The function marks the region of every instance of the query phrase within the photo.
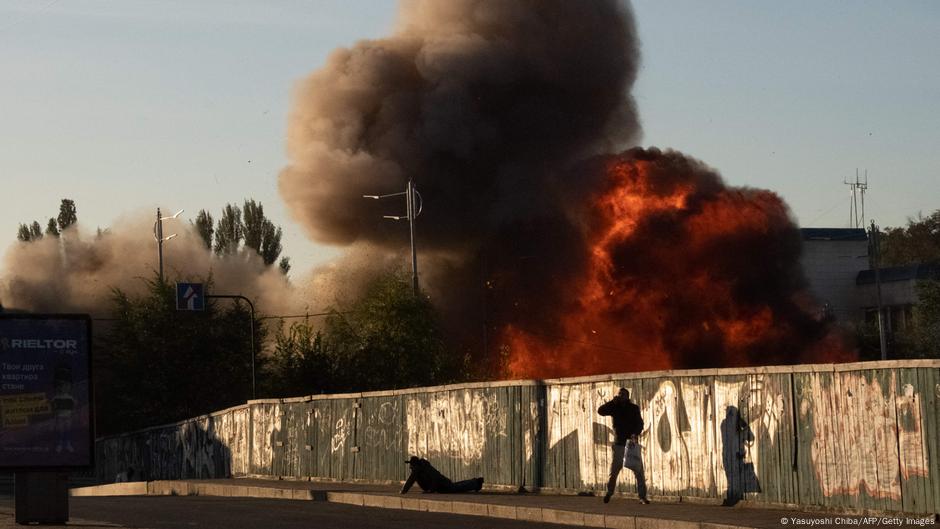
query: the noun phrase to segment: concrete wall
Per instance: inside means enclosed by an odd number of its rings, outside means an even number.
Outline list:
[[[856,321],[862,318],[863,314],[856,286],[856,278],[859,272],[868,268],[868,241],[864,240],[803,240],[801,264],[809,282],[810,290],[821,307],[827,303],[835,317],[842,321]]]
[[[917,281],[910,278],[910,280],[883,282],[881,286],[882,304],[885,306],[898,306],[913,305],[918,303],[919,299],[917,292]],[[876,284],[862,284],[857,287],[858,290],[860,306],[864,308],[878,307],[877,290]]]
[[[105,482],[132,466],[138,479],[175,479],[252,475],[392,482],[405,480],[407,455],[424,456],[452,479],[484,476],[488,484],[571,491],[602,491],[606,480],[612,434],[608,420],[595,414],[598,406],[625,385],[641,407],[646,425],[641,441],[651,495],[718,500],[729,498],[762,504],[815,506],[848,510],[904,511],[914,513],[940,512],[940,361],[893,361],[869,363],[619,374],[585,378],[469,384],[397,391],[258,401],[184,422],[97,440],[98,472]],[[620,479],[620,491],[635,491],[632,474],[625,472]]]

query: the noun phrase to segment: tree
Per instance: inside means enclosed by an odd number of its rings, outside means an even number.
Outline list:
[[[43,238],[43,233],[42,229],[40,225],[37,221],[33,221],[30,227],[31,240],[39,240]]]
[[[282,229],[276,226],[265,218],[262,228],[262,242],[259,253],[263,261],[266,265],[271,265],[276,261],[282,250],[281,240],[282,234]]]
[[[336,386],[336,382],[333,378],[335,369],[324,349],[322,333],[314,330],[308,323],[293,323],[286,332],[281,328],[277,331],[274,349],[269,365],[272,376],[266,378],[269,387],[265,388],[265,393],[275,397],[289,397],[315,393]]]
[[[55,237],[59,237],[60,233],[57,227],[55,218],[49,218],[46,229],[46,235]]]
[[[219,220],[217,225],[215,237],[215,251],[217,255],[230,255],[235,253],[238,249],[243,236],[241,214],[241,212],[238,207],[228,203],[223,210],[222,216]]]
[[[252,199],[244,200],[243,210],[243,222],[244,244],[245,246],[254,250],[260,254],[264,234],[263,231],[266,220],[263,211],[263,206]]]
[[[367,286],[365,293],[345,315],[335,312],[327,317],[324,335],[325,346],[337,365],[337,378],[359,386],[364,390],[432,385],[450,382],[456,378],[458,362],[446,348],[437,312],[425,296],[414,296],[409,276],[399,271],[386,274],[375,279]]]
[[[278,265],[283,274],[287,275],[291,269],[290,258],[285,256],[281,258]]]
[[[24,242],[36,241],[43,238],[43,233],[41,227],[37,221],[34,221],[30,224],[20,224],[18,230],[17,239]]]
[[[265,217],[262,203],[256,203],[252,198],[244,201],[243,210],[243,222],[244,246],[252,249],[261,256],[264,263],[269,266],[276,262],[282,250],[281,242],[282,230]]]
[[[214,252],[220,256],[234,254],[240,250],[240,244],[244,241],[243,246],[252,250],[261,257],[265,265],[270,266],[276,262],[283,249],[281,243],[282,229],[265,217],[262,204],[252,199],[245,199],[242,210],[231,204],[226,205],[214,231]],[[194,225],[208,247],[213,249],[212,217],[205,210],[201,210]],[[282,271],[286,272],[282,261]]]
[[[61,232],[73,224],[77,221],[77,214],[74,201],[67,199],[62,199],[60,206],[60,211],[57,218],[50,218],[45,231],[45,235],[58,237]],[[44,234],[41,226],[38,221],[34,221],[30,224],[20,224],[17,234],[17,239],[26,242],[39,240],[43,238]]]
[[[154,278],[147,281],[147,292],[140,296],[132,296],[121,290],[113,290],[113,317],[97,355],[96,367],[100,408],[98,424],[103,434],[116,433],[192,417],[244,402],[251,397],[251,351],[249,321],[255,328],[255,350],[259,351],[266,335],[258,320],[251,321],[249,310],[242,304],[209,300],[203,312],[181,312],[174,309],[175,290],[171,283]],[[264,368],[263,355],[256,355],[256,368]]]
[[[925,218],[920,214],[915,218],[910,218],[906,227],[886,228],[881,243],[882,266],[899,266],[913,264],[940,263],[940,209]]]
[[[200,210],[196,218],[196,221],[193,223],[198,233],[202,239],[207,249],[211,250],[213,243],[213,235],[214,231],[213,224],[213,218],[210,213],[205,210]]]
[[[18,230],[17,235],[17,239],[24,242],[29,242],[31,239],[31,234],[30,227],[26,224],[20,224]]]
[[[408,275],[394,271],[374,279],[367,287],[363,296],[344,312],[333,310],[326,319],[319,333],[303,324],[294,324],[288,333],[279,335],[271,363],[272,379],[281,381],[296,394],[308,394],[323,391],[358,391],[432,385],[452,382],[460,378],[460,361],[445,345],[437,313],[426,297],[415,297]],[[301,380],[292,377],[297,372],[316,373]]]
[[[917,288],[918,302],[913,311],[914,321],[914,327],[913,340],[917,356],[936,358],[940,355],[940,280],[926,280],[918,283]]]
[[[881,266],[898,266],[928,264],[940,265],[940,209],[926,217],[920,214],[915,218],[909,218],[906,227],[886,228],[881,235]],[[917,301],[912,308],[913,324],[907,331],[893,335],[892,352],[904,357],[937,357],[940,353],[940,281],[919,279],[916,284]],[[877,327],[872,325],[866,335],[872,343],[877,344]]]
[[[77,212],[74,201],[70,199],[62,198],[60,206],[60,211],[57,220],[59,231],[62,232],[72,225],[77,221]]]

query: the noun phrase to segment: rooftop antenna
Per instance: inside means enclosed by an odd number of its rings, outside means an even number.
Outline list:
[[[856,177],[854,182],[848,181],[844,178],[844,183],[850,187],[852,196],[850,204],[850,220],[849,227],[858,229],[865,226],[865,216],[864,199],[865,193],[868,187],[867,176],[867,168],[865,171],[865,177],[864,181],[860,180],[858,169],[856,169]],[[859,197],[861,202],[861,211],[859,211]]]

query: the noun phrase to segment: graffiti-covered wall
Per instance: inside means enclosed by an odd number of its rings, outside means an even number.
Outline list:
[[[718,501],[817,506],[851,510],[940,512],[940,361],[895,361],[887,362],[621,374],[556,380],[496,382],[381,392],[256,401],[207,416],[97,441],[98,475],[107,482],[130,471],[135,479],[176,479],[255,475],[396,483],[405,479],[408,455],[426,457],[445,474],[456,479],[483,476],[488,484],[571,491],[602,491],[607,480],[613,434],[609,420],[595,411],[624,386],[641,408],[645,426],[640,440],[650,494],[658,496],[708,498]],[[619,482],[621,492],[636,491],[631,472],[623,472]]]

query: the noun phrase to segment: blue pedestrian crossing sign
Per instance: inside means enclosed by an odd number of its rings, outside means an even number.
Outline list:
[[[201,311],[205,310],[205,300],[204,285],[201,283],[176,283],[176,308],[180,311]]]

